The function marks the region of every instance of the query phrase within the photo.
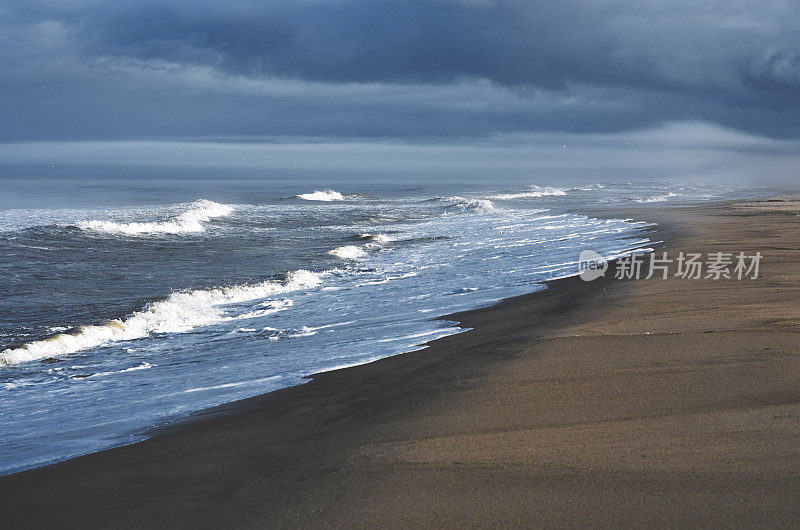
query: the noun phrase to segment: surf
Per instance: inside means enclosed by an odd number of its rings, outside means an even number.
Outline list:
[[[179,292],[174,293],[164,300],[153,302],[123,319],[110,319],[101,324],[80,326],[72,332],[58,334],[45,339],[28,343],[16,348],[9,348],[0,352],[0,366],[9,366],[32,361],[61,356],[115,342],[145,338],[155,333],[182,333],[198,327],[212,325],[233,317],[226,316],[223,306],[257,300],[284,293],[315,288],[322,283],[322,275],[301,269],[288,273],[284,281],[267,281],[251,285],[243,285]],[[245,318],[264,315],[272,311],[284,309],[290,306],[290,302],[282,301],[270,304],[266,307],[244,315]]]
[[[83,230],[115,234],[132,235],[201,233],[206,231],[205,223],[217,218],[229,216],[234,210],[233,206],[200,199],[189,204],[186,210],[173,218],[165,221],[145,222],[131,222],[125,223],[103,220],[94,220],[78,222],[77,226]]]
[[[313,192],[295,195],[295,197],[303,200],[312,201],[328,202],[344,200],[344,196],[340,193],[333,190],[327,190],[321,191],[317,190]]]

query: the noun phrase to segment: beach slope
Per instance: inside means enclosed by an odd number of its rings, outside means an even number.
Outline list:
[[[0,479],[2,527],[85,527],[448,526],[798,526],[800,519],[800,205],[792,196],[768,200],[624,212],[624,216],[660,223],[652,238],[666,241],[659,251],[762,253],[759,279],[660,279],[620,281],[609,277],[588,283],[572,278],[551,282],[547,290],[453,317],[473,331],[435,341],[427,349],[317,376],[306,384],[210,411],[143,442]]]

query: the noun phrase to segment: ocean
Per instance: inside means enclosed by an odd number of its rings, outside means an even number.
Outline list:
[[[746,191],[725,186],[652,183],[590,183],[578,185],[500,187],[461,184],[404,186],[381,183],[344,183],[332,185],[299,182],[183,180],[31,180],[0,180],[0,475],[144,439],[149,429],[187,416],[194,411],[302,383],[310,375],[423,348],[426,341],[465,330],[437,316],[493,304],[501,299],[542,289],[546,280],[576,274],[579,251],[590,248],[609,258],[648,247],[647,223],[628,219],[596,219],[583,213],[593,208],[656,205],[740,197]]]

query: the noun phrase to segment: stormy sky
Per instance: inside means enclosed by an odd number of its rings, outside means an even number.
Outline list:
[[[562,0],[558,2],[490,0],[326,0],[214,1],[2,0],[0,10],[0,163],[35,163],[39,156],[60,161],[91,159],[90,149],[130,152],[133,159],[158,154],[158,148],[176,144],[201,149],[210,142],[242,150],[264,145],[250,163],[274,169],[296,161],[297,155],[278,157],[286,145],[309,145],[309,155],[334,145],[355,157],[395,146],[398,160],[408,148],[446,160],[451,150],[480,145],[473,153],[535,145],[514,167],[535,170],[536,159],[561,168],[563,154],[547,153],[544,146],[568,140],[578,149],[586,145],[581,165],[599,145],[629,153],[643,135],[651,141],[645,151],[671,161],[677,148],[696,157],[700,148],[712,154],[704,165],[731,154],[756,168],[761,160],[785,181],[792,173],[800,130],[800,5],[793,1],[689,0]],[[472,162],[489,168],[495,153]],[[207,164],[224,164],[227,156]],[[375,160],[392,159],[385,152]]]

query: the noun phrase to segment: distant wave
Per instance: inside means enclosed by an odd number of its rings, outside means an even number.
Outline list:
[[[471,210],[483,213],[496,211],[494,204],[491,200],[487,199],[464,198],[459,196],[452,196],[443,200],[453,201],[455,202],[454,206],[464,210]]]
[[[680,196],[676,193],[671,192],[667,194],[653,196],[649,197],[634,197],[633,200],[639,203],[647,203],[664,202],[672,198]]]
[[[350,260],[357,259],[366,255],[366,251],[360,247],[353,245],[344,245],[331,250],[327,253],[341,259],[345,259]]]
[[[605,188],[605,186],[600,184],[588,184],[590,185],[581,186],[570,188],[566,191],[574,192],[572,191],[596,191]]]
[[[78,227],[85,230],[131,235],[161,234],[197,233],[206,231],[204,223],[214,218],[229,216],[235,209],[231,206],[202,199],[190,203],[189,208],[172,219],[159,222],[138,222],[122,223],[100,220],[94,220],[76,223]]]
[[[221,306],[252,301],[282,293],[314,288],[323,282],[319,274],[302,269],[287,274],[285,281],[267,281],[256,284],[177,292],[162,301],[154,302],[125,318],[111,320],[99,325],[80,326],[72,333],[62,333],[46,339],[29,343],[17,348],[10,348],[0,352],[0,367],[72,353],[114,342],[143,338],[155,333],[176,333],[185,332],[197,327],[215,324],[229,319],[246,318],[261,315],[288,307],[292,302],[266,302],[261,310],[238,317],[227,317]]]
[[[491,212],[496,210],[494,203],[490,200],[484,199],[471,199],[464,202],[464,207],[481,212]]]
[[[297,198],[310,201],[320,201],[324,202],[339,201],[344,199],[344,197],[341,193],[331,190],[320,191],[318,190],[310,193],[300,194],[296,195]]]
[[[546,196],[561,196],[566,195],[566,191],[560,188],[532,186],[529,190],[524,192],[500,194],[489,196],[490,199],[499,200],[512,200],[522,198],[534,198]]]

